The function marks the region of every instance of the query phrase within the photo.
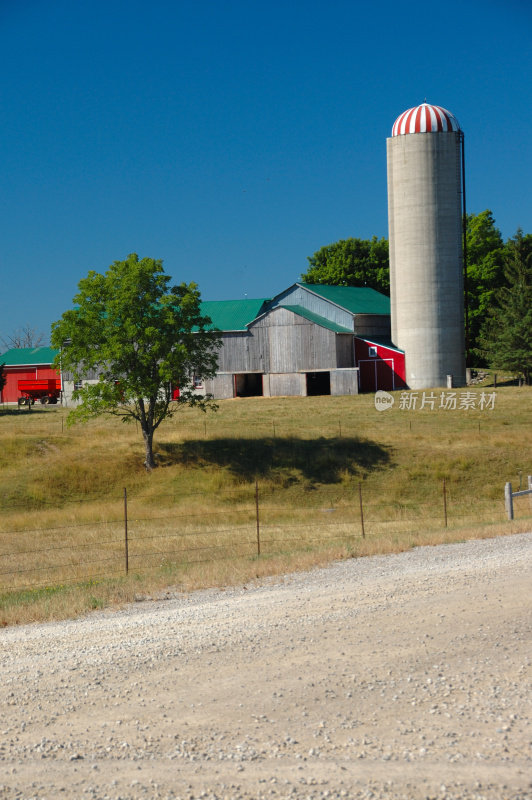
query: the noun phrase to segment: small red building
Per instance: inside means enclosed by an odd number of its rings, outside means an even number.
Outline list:
[[[28,386],[27,382],[46,381],[49,386],[49,381],[53,380],[56,386],[61,387],[61,374],[51,366],[58,351],[48,347],[39,347],[35,348],[20,348],[12,349],[0,356],[0,364],[5,364],[3,369],[6,382],[4,387],[0,394],[0,403],[17,403],[23,395],[23,386]],[[25,382],[19,388],[19,382]]]
[[[355,337],[355,356],[356,364],[359,369],[359,391],[364,392],[374,392],[378,390],[384,390],[389,391],[406,388],[405,357],[404,351],[399,350],[389,341]]]

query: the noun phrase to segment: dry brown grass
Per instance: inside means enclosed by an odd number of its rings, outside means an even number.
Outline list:
[[[374,534],[331,544],[315,544],[307,549],[262,556],[239,557],[195,563],[169,564],[158,569],[135,572],[113,578],[95,578],[68,584],[56,583],[33,589],[15,591],[0,596],[0,626],[70,618],[96,610],[118,608],[127,603],[167,599],[178,593],[186,593],[208,588],[251,584],[269,578],[317,568],[337,560],[403,552],[416,546],[431,546],[526,532],[530,530],[530,520],[522,520],[502,525],[490,525],[412,533],[402,536]]]
[[[0,415],[0,491],[4,500],[0,531],[0,624],[69,616],[160,592],[169,585],[185,589],[244,582],[259,577],[302,569],[338,558],[399,551],[413,546],[502,534],[530,528],[532,506],[528,498],[516,499],[516,524],[505,523],[503,484],[509,479],[517,489],[532,472],[532,391],[525,387],[498,389],[495,408],[489,411],[400,410],[398,400],[391,411],[376,413],[372,395],[349,398],[265,398],[223,402],[217,414],[206,417],[192,409],[184,410],[160,430],[156,446],[161,467],[149,476],[142,468],[142,445],[139,432],[112,419],[103,419],[83,427],[66,428],[63,409]],[[123,487],[128,491],[130,573],[124,575]],[[255,480],[259,483],[261,556],[257,558]],[[358,486],[362,486],[366,538],[362,538]],[[443,480],[446,486],[448,528],[443,521]]]

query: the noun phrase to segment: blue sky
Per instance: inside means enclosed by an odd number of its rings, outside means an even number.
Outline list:
[[[196,281],[205,300],[273,296],[299,279],[314,251],[341,238],[387,236],[387,209],[385,141],[398,114],[426,99],[455,113],[466,135],[467,209],[474,214],[490,207],[505,239],[520,227],[532,233],[532,163],[530,137],[532,118],[532,7],[527,0],[448,0],[444,3],[341,0],[123,0],[0,0],[0,50],[2,59],[0,237],[0,336],[29,324],[49,337],[50,324],[70,306],[79,281],[91,268],[101,272],[131,252],[160,259],[176,282]]]

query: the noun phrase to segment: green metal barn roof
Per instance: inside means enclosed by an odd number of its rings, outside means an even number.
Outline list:
[[[337,333],[346,333],[353,334],[353,330],[347,328],[325,318],[299,305],[283,305],[276,308],[285,308],[314,323]]]
[[[34,348],[17,348],[9,350],[0,357],[0,363],[5,363],[6,366],[19,366],[48,365],[53,362],[59,351],[49,347],[38,347]]]
[[[269,298],[261,298],[257,299],[250,299],[219,301],[201,301],[201,313],[211,318],[214,327],[222,331],[243,331],[247,329],[247,325],[255,319],[261,312],[265,304],[269,302]]]
[[[357,287],[335,286],[318,284],[298,283],[298,285],[316,294],[354,314],[377,314],[390,315],[390,300],[389,298],[373,289],[366,287]]]

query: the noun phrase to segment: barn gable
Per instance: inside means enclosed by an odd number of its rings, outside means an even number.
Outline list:
[[[249,331],[260,346],[265,371],[276,373],[328,370],[340,367],[352,367],[354,363],[352,345],[352,331],[299,306],[277,306],[268,310],[249,326]],[[347,341],[342,345],[337,344],[339,336]]]

